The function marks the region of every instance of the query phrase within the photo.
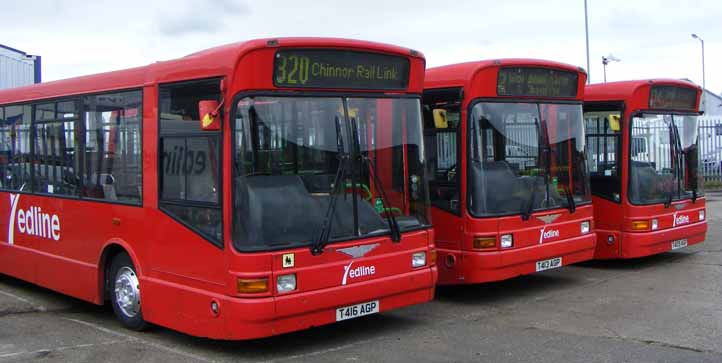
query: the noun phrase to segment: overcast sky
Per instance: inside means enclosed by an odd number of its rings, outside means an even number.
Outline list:
[[[93,1],[79,0],[35,1],[0,0],[0,43],[11,47],[42,56],[44,81],[131,67],[183,56],[212,46],[260,37],[301,36],[326,36],[356,38],[400,45],[422,51],[426,55],[428,67],[464,61],[510,57],[544,58],[586,67],[583,0],[431,1],[419,0],[413,1],[241,0]],[[588,0],[590,41],[591,78],[594,83],[603,80],[601,57],[610,53],[622,60],[607,67],[608,81],[657,77],[687,78],[702,85],[700,42],[689,35],[695,32],[705,40],[707,89],[722,94],[722,4],[719,0],[691,1],[611,0]]]

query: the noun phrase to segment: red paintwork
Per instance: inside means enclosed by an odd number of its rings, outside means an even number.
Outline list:
[[[597,238],[598,242],[595,254],[595,259],[632,258],[646,256],[666,252],[672,249],[671,241],[687,238],[689,246],[704,241],[708,222],[698,220],[698,211],[705,209],[706,199],[700,196],[694,204],[689,200],[674,202],[671,208],[664,208],[663,204],[645,205],[632,205],[628,199],[629,151],[630,116],[639,111],[649,110],[649,99],[651,85],[665,85],[692,88],[698,92],[695,110],[699,109],[701,90],[699,86],[687,81],[671,79],[653,79],[649,80],[636,80],[588,85],[585,89],[584,102],[623,102],[624,106],[622,117],[622,179],[620,204],[606,199],[593,196]],[[631,220],[652,219],[659,219],[659,229],[655,231],[631,231]],[[684,214],[690,216],[690,224],[673,227],[673,217],[675,212],[679,215]],[[615,239],[612,243],[607,242],[610,235]],[[689,112],[689,110],[677,110],[683,112]]]
[[[388,236],[329,245],[325,253],[312,257],[308,248],[262,253],[239,253],[231,246],[231,187],[223,188],[224,249],[219,249],[178,223],[158,209],[157,103],[159,83],[224,76],[226,87],[224,108],[223,183],[231,186],[231,124],[228,119],[233,96],[240,91],[275,90],[271,78],[274,52],[281,47],[340,48],[395,54],[409,57],[411,65],[409,88],[402,93],[422,93],[425,63],[423,55],[405,48],[355,40],[314,38],[280,38],[275,45],[268,45],[269,38],[221,46],[174,60],[155,63],[148,66],[0,91],[1,105],[121,89],[140,88],[144,90],[143,121],[143,207],[101,203],[67,198],[43,197],[20,192],[19,208],[27,209],[32,205],[59,216],[61,232],[59,240],[31,237],[19,233],[15,222],[15,244],[8,244],[10,193],[0,192],[0,253],[0,272],[97,304],[103,304],[104,269],[109,260],[102,255],[108,248],[121,247],[129,253],[140,277],[144,317],[147,321],[193,335],[221,339],[245,339],[263,337],[335,322],[335,308],[378,299],[381,311],[428,301],[433,298],[437,272],[434,265],[411,269],[411,254],[423,250],[429,255],[433,248],[433,229],[405,233],[398,244],[391,243]],[[242,296],[236,293],[237,277],[269,277],[271,290],[268,294]],[[375,265],[377,274],[353,279],[345,286],[341,286],[344,269],[353,260],[353,266]],[[280,295],[275,290],[275,276],[296,272],[297,291]],[[356,260],[334,250],[366,243],[380,243],[379,247]],[[295,267],[284,269],[281,262],[283,253],[295,253]],[[213,315],[209,306],[215,299],[220,305],[220,315]]]
[[[468,107],[475,98],[522,99],[527,97],[507,97],[497,96],[496,86],[498,70],[501,66],[529,66],[568,70],[579,74],[578,97],[560,100],[582,102],[586,74],[582,69],[562,63],[531,59],[501,59],[455,64],[430,69],[426,71],[425,89],[459,87],[464,89],[461,111],[461,140],[460,176],[461,184],[460,203],[461,215],[457,216],[432,206],[432,219],[437,237],[436,244],[438,252],[439,284],[479,283],[501,280],[536,272],[536,261],[562,256],[563,266],[591,259],[593,255],[595,243],[595,234],[580,235],[580,222],[588,220],[594,229],[592,204],[578,206],[574,215],[564,208],[534,213],[529,220],[523,221],[519,215],[485,218],[476,218],[469,214],[467,207],[467,172],[466,168]],[[492,236],[497,238],[497,248],[478,250],[473,249],[473,236]],[[560,237],[539,243],[540,231],[543,227],[560,230]],[[513,233],[514,247],[502,250],[498,242],[501,235]],[[538,217],[552,214],[560,215],[553,223],[545,225]],[[448,258],[456,261],[452,268],[446,264]]]

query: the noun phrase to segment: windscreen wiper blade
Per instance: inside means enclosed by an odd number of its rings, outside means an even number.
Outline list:
[[[529,201],[522,207],[524,208],[521,212],[521,217],[524,222],[529,219],[533,211],[534,202],[536,197],[536,193],[538,189],[538,182],[539,178],[537,177],[534,181],[530,195]]]
[[[567,204],[570,214],[574,213],[576,209],[576,206],[575,201],[571,192],[569,188],[566,184],[562,184],[562,188],[565,193],[566,198],[567,200]]]
[[[331,228],[331,224],[336,208],[337,199],[339,194],[343,179],[345,177],[347,165],[350,160],[348,153],[344,150],[344,146],[339,117],[337,115],[334,120],[337,136],[337,146],[339,165],[334,180],[328,207],[327,207],[322,226],[311,247],[311,251],[312,255],[318,255],[323,253],[324,248],[328,243]]]
[[[369,157],[362,156],[359,151],[358,156],[366,165],[370,169],[369,173],[373,181],[375,187],[379,192],[381,197],[382,207],[386,214],[386,218],[388,223],[392,242],[398,243],[401,239],[401,234],[399,225],[393,213],[388,209],[389,203],[385,191],[378,178],[375,165]],[[357,128],[356,119],[352,117],[351,121],[353,136],[355,141],[358,140],[356,132]]]

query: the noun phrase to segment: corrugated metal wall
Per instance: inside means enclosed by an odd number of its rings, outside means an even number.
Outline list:
[[[35,57],[24,54],[4,47],[0,47],[0,89],[9,88],[27,85],[35,83]]]

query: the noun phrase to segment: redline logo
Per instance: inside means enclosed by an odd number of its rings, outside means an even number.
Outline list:
[[[687,224],[690,222],[690,219],[688,215],[683,215],[677,216],[675,212],[674,220],[674,224],[673,227],[678,225]]]
[[[542,244],[543,240],[550,238],[556,238],[560,236],[560,231],[558,230],[551,230],[545,231],[545,227],[541,229],[540,228],[540,233],[539,244]]]
[[[8,228],[8,243],[12,245],[14,241],[15,220],[17,219],[17,228],[20,233],[53,240],[57,241],[61,238],[60,229],[60,221],[58,215],[43,212],[41,207],[31,206],[26,210],[18,207],[20,196],[19,194],[10,194],[11,211]]]
[[[370,276],[375,274],[375,266],[359,266],[355,268],[351,268],[353,261],[352,261],[346,266],[344,266],[344,273],[342,281],[342,285],[346,285],[348,278],[352,278],[350,279],[366,276]]]

